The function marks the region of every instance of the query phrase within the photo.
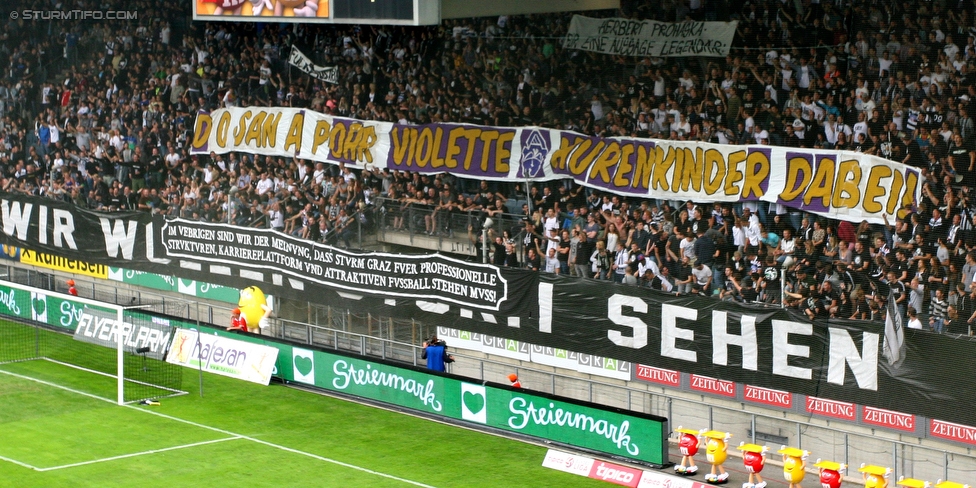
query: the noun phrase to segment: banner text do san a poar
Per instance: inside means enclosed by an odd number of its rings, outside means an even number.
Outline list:
[[[353,167],[435,173],[445,172],[464,177],[515,182],[570,179],[585,186],[634,197],[707,202],[766,201],[844,220],[883,223],[885,215],[904,215],[920,196],[921,176],[916,169],[878,157],[854,152],[751,145],[739,146],[650,139],[593,137],[573,132],[533,127],[510,128],[455,124],[406,125],[334,117],[300,109],[251,107],[223,109],[198,115],[191,152],[200,154],[242,151],[258,155],[293,156],[314,161],[346,164]]]

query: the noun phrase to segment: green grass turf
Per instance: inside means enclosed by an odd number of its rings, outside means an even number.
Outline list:
[[[58,332],[0,319],[0,362],[43,357],[58,361],[82,366],[88,369],[114,375],[117,369],[117,350],[75,340],[70,333]],[[126,378],[131,380],[125,390],[127,402],[169,394],[151,384],[163,384],[171,389],[180,390],[182,375],[179,366],[146,359],[136,354],[126,353],[124,357]],[[79,377],[83,385],[65,385],[112,399],[116,398],[116,379],[105,376],[92,375]]]
[[[435,487],[594,487],[608,484],[540,467],[546,448],[277,385],[266,387],[209,374],[204,376],[204,397],[199,396],[197,371],[185,369],[183,385],[191,394],[162,400],[160,407],[121,407],[76,393],[0,373],[0,456],[38,467],[45,468],[228,438],[236,434]],[[225,487],[286,487],[290,486],[367,487],[406,486],[410,484],[245,439],[232,440],[42,472],[0,460],[0,487],[128,487],[132,486]],[[43,360],[0,365],[2,370],[113,398],[112,380]],[[230,432],[224,433],[139,411],[155,412]]]

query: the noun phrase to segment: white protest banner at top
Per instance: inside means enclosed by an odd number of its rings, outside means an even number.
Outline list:
[[[316,65],[303,53],[299,49],[293,45],[289,57],[289,63],[312,77],[322,81],[334,84],[338,83],[338,67],[325,67]]]
[[[659,57],[682,56],[727,56],[736,31],[737,22],[702,22],[692,21],[676,23],[667,23],[648,20],[641,21],[619,18],[591,18],[574,14],[563,42],[564,48],[618,55]]]

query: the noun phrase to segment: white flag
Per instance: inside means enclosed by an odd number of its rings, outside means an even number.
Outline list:
[[[904,335],[903,320],[894,298],[893,294],[889,292],[886,317],[885,330],[885,339],[883,349],[883,353],[889,364],[894,365],[903,359],[904,345]]]
[[[305,55],[299,49],[293,45],[289,57],[289,63],[312,77],[325,82],[336,84],[338,83],[338,67],[324,67],[316,65]]]

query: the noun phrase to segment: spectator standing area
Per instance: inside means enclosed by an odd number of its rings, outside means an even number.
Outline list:
[[[6,194],[55,200],[82,209],[143,212],[162,217],[275,230],[305,241],[355,248],[352,227],[422,237],[407,243],[429,248],[451,239],[460,253],[485,258],[499,268],[521,268],[727,301],[789,308],[807,320],[851,319],[900,324],[934,334],[971,335],[976,315],[976,198],[976,143],[973,66],[976,44],[972,1],[870,5],[852,3],[715,2],[698,9],[677,1],[651,7],[634,1],[590,16],[665,21],[738,21],[728,56],[634,56],[602,53],[595,45],[566,44],[573,19],[569,14],[449,20],[433,27],[282,25],[187,22],[188,6],[171,2],[139,4],[140,20],[127,23],[54,23],[7,19],[0,43],[0,174]],[[743,194],[713,198],[619,191],[629,183],[595,184],[599,171],[563,173],[564,179],[533,177],[553,175],[553,155],[532,170],[530,152],[518,152],[519,167],[489,178],[391,165],[352,151],[338,157],[249,150],[248,125],[227,127],[234,148],[219,152],[200,142],[206,120],[219,129],[220,113],[238,114],[245,106],[270,112],[299,109],[315,116],[383,125],[403,135],[414,127],[460,124],[513,130],[522,149],[540,143],[529,134],[549,134],[547,152],[566,145],[559,136],[574,136],[573,151],[616,138],[647,148],[721,148],[726,162],[741,149],[748,165],[763,154],[780,193],[761,200]],[[295,47],[316,65],[333,69],[335,83],[305,74],[288,62]],[[889,193],[859,218],[844,203],[884,186]],[[891,168],[887,187],[869,176],[879,167]],[[505,158],[498,153],[494,163],[499,174]],[[566,167],[587,159],[583,150]]]

